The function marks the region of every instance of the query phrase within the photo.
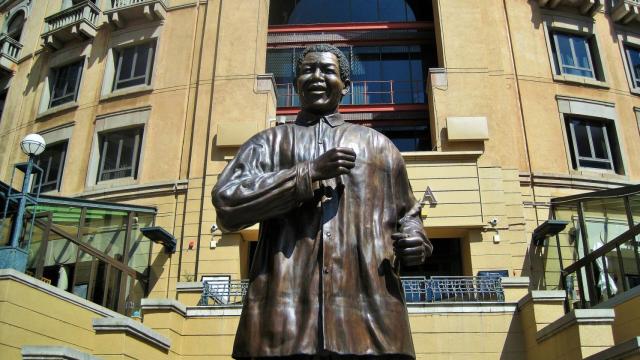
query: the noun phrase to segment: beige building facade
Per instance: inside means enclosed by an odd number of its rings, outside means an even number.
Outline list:
[[[415,196],[425,204],[422,213],[425,229],[437,249],[424,267],[402,271],[417,359],[640,359],[640,243],[640,187],[640,3],[632,0],[396,0],[49,0],[0,0],[0,104],[0,205],[5,208],[0,233],[0,246],[8,246],[15,212],[10,193],[23,185],[13,165],[27,161],[19,146],[25,134],[40,133],[48,147],[35,161],[43,171],[40,205],[29,209],[22,241],[29,254],[26,271],[0,270],[0,358],[197,359],[229,359],[259,225],[232,234],[219,231],[210,194],[218,176],[242,143],[261,130],[294,120],[299,107],[291,85],[296,56],[307,43],[333,43],[346,53],[352,65],[352,90],[340,107],[347,120],[375,128],[391,138],[403,154]]]

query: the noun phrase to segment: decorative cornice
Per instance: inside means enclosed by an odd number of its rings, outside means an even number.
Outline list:
[[[171,340],[163,336],[151,329],[129,318],[123,317],[119,318],[111,318],[93,319],[93,327],[96,332],[121,332],[133,336],[157,346],[166,351],[168,351],[171,345]]]
[[[566,314],[559,319],[549,324],[539,331],[537,333],[536,338],[537,342],[541,342],[566,329],[571,326],[579,324],[612,324],[615,318],[615,313],[613,309],[576,309],[571,312]]]
[[[145,298],[141,300],[141,305],[143,312],[147,310],[168,310],[176,312],[182,315],[182,316],[186,316],[187,309],[185,305],[176,300],[172,299],[153,299]]]
[[[23,346],[21,350],[22,358],[24,360],[101,360],[94,356],[77,350],[72,348],[61,346]]]
[[[531,302],[537,303],[540,302],[561,302],[565,300],[566,296],[566,292],[562,290],[550,290],[552,291],[544,290],[533,290],[523,297],[518,303],[518,308],[522,308],[526,303]]]

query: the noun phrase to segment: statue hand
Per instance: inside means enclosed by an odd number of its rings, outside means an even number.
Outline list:
[[[310,174],[313,181],[333,178],[343,174],[348,174],[355,165],[356,154],[352,148],[342,147],[330,149],[326,152],[311,162],[310,170]]]
[[[394,251],[397,258],[399,259],[402,266],[414,266],[423,264],[427,256],[427,249],[424,240],[419,236],[415,236],[405,233],[395,233],[391,235],[394,242]]]

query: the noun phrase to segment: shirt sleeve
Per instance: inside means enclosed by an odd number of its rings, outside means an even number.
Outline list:
[[[392,162],[390,165],[392,170],[393,192],[395,199],[399,231],[412,236],[417,236],[423,239],[427,252],[427,256],[431,255],[433,247],[425,232],[421,216],[422,205],[416,199],[413,193],[404,161],[401,154],[394,145],[390,142],[390,151]]]
[[[269,147],[270,141],[261,141],[260,134],[247,142],[240,148],[236,157],[225,167],[212,191],[212,200],[217,212],[218,224],[224,231],[237,231],[269,218],[273,218],[286,213],[313,198],[313,193],[309,162],[302,162],[289,169],[275,169],[274,162],[270,155],[274,153]]]

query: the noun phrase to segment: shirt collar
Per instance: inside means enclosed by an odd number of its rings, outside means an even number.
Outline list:
[[[341,114],[338,112],[328,115],[319,115],[315,114],[305,111],[300,111],[297,116],[295,123],[299,125],[303,125],[305,126],[312,125],[323,119],[326,123],[332,127],[336,127],[345,123],[345,122]]]

